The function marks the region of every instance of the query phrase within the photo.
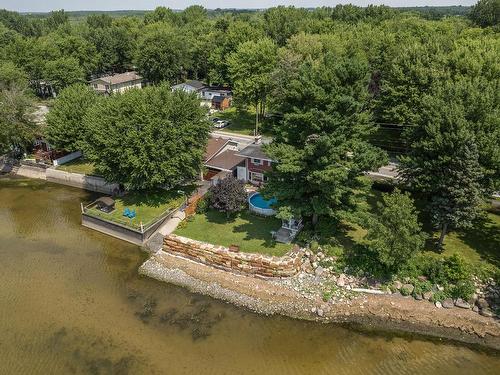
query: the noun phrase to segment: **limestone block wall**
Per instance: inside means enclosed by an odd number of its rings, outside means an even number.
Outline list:
[[[292,249],[283,257],[278,257],[252,253],[232,252],[228,248],[198,241],[172,234],[165,237],[163,247],[164,251],[189,258],[196,261],[212,266],[230,271],[251,275],[255,275],[267,277],[289,277],[295,275],[300,269],[304,250],[296,246]]]

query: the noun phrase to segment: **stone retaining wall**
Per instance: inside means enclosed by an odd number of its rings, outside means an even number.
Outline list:
[[[225,270],[251,275],[269,277],[289,277],[294,275],[299,272],[302,260],[303,250],[296,246],[283,257],[270,256],[252,253],[233,252],[225,247],[210,244],[175,235],[172,234],[164,238],[164,251],[174,254],[183,256],[199,262]]]
[[[112,194],[119,189],[119,185],[114,183],[108,183],[102,177],[92,176],[76,173],[72,173],[51,168],[46,170],[46,179],[50,182],[66,185],[87,190],[111,195]]]

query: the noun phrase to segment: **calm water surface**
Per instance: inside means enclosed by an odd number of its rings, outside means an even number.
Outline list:
[[[205,297],[191,294],[182,289],[138,276],[137,269],[145,257],[137,247],[81,227],[79,215],[79,201],[91,199],[88,194],[79,190],[34,181],[0,179],[0,374],[303,374],[500,374],[500,358],[495,355],[445,343],[386,335],[369,335],[342,327],[319,325],[278,317],[261,317]]]

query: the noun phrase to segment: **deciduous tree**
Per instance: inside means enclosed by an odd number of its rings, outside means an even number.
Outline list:
[[[226,178],[219,180],[217,184],[212,186],[209,191],[210,207],[222,212],[226,212],[228,218],[232,214],[242,210],[247,201],[247,196],[243,182],[238,180],[230,174]]]
[[[255,135],[259,133],[258,125],[259,123],[259,118],[265,114],[266,102],[266,98],[271,89],[271,78],[277,62],[277,48],[272,40],[266,38],[255,42],[251,41],[241,44],[235,52],[231,54],[228,61],[230,74],[233,84],[233,89],[236,97],[242,102],[254,105],[256,109],[256,122]]]
[[[76,84],[63,89],[54,104],[47,116],[47,120],[46,135],[51,145],[57,148],[71,152],[86,148],[86,143],[88,136],[83,119],[90,107],[95,104],[98,99],[96,92],[87,85],[80,84]]]
[[[89,111],[84,120],[89,136],[88,147],[83,151],[94,162],[99,173],[109,181],[121,183],[131,189],[146,189],[164,186],[172,186],[185,181],[191,181],[199,176],[203,156],[210,129],[205,111],[200,105],[197,96],[180,91],[172,92],[168,84],[137,90],[131,90],[119,95],[113,95],[105,100],[99,101]]]

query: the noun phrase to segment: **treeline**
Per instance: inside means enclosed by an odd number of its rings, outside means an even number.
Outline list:
[[[0,79],[9,98],[5,103],[19,103],[27,85],[27,80],[48,82],[58,91],[72,84],[86,82],[92,75],[136,69],[153,85],[196,79],[233,87],[236,106],[255,108],[257,124],[270,111],[280,114],[279,120],[268,129],[275,141],[268,151],[279,164],[267,185],[284,209],[316,221],[322,217],[336,216],[353,204],[353,198],[363,188],[358,178],[364,171],[376,168],[386,161],[385,155],[369,141],[378,123],[395,124],[402,129],[409,154],[400,160],[402,173],[409,186],[427,197],[434,223],[445,234],[449,229],[469,226],[479,214],[482,199],[500,188],[500,97],[500,39],[498,35],[498,0],[482,0],[472,9],[471,18],[447,17],[440,20],[429,20],[413,12],[404,13],[385,6],[357,7],[350,5],[310,10],[291,7],[278,7],[259,12],[210,14],[201,6],[192,6],[179,13],[162,6],[142,17],[113,18],[105,14],[91,14],[84,22],[70,23],[64,11],[53,12],[45,19],[37,20],[6,11],[0,15]],[[24,124],[20,107],[7,109],[18,115],[10,123]]]

